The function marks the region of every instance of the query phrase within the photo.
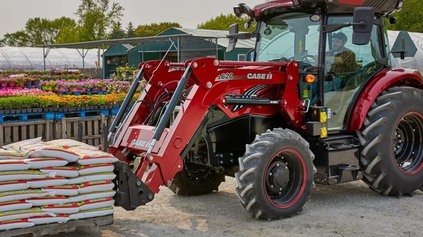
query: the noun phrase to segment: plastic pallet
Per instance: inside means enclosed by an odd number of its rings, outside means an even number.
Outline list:
[[[78,220],[72,220],[65,223],[58,223],[50,224],[38,225],[28,228],[17,229],[7,230],[0,231],[0,237],[12,237],[25,235],[35,237],[39,237],[47,235],[56,235],[62,233],[66,233],[73,232],[79,227],[99,227],[113,224],[113,215],[109,215],[107,216],[97,217]]]
[[[113,115],[117,115],[118,111],[119,111],[120,107],[114,107],[116,108],[112,108],[110,111],[110,114]]]
[[[76,111],[62,112],[57,112],[55,116],[56,121],[57,120],[61,120],[63,118],[78,117],[83,118],[102,115],[108,116],[110,112],[106,109],[102,109],[103,110],[80,111]]]
[[[37,120],[52,119],[56,118],[55,117],[54,113],[50,112],[46,112],[48,113],[33,113],[13,114],[0,114],[0,122],[23,122]]]

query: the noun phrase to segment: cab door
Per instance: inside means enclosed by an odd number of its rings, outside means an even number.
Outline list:
[[[343,28],[335,32],[327,33],[326,45],[327,53],[333,48],[333,36],[340,32],[347,36],[347,40],[344,47],[352,51],[355,56],[355,61],[347,63],[352,65],[348,65],[347,69],[342,70],[333,65],[335,60],[326,55],[324,65],[325,65],[324,74],[324,104],[328,109],[328,128],[329,132],[342,130],[346,129],[349,116],[349,110],[351,110],[352,105],[357,94],[364,85],[374,74],[385,66],[381,64],[383,55],[383,34],[380,29],[380,26],[374,25],[371,38],[369,43],[365,45],[356,45],[352,44],[352,35],[353,31],[352,26]],[[328,24],[340,24],[346,22],[352,22],[352,17],[338,16],[328,17]]]

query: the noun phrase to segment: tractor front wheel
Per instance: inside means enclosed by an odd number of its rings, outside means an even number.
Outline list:
[[[370,188],[382,194],[391,196],[412,195],[414,191],[423,188],[423,90],[409,87],[397,87],[389,89],[381,94],[376,100],[368,113],[362,129],[359,134],[363,148],[362,150],[360,163],[364,176],[364,181],[368,184]]]
[[[256,137],[252,144],[246,146],[246,151],[243,157],[239,158],[239,166],[240,170],[235,175],[238,185],[236,190],[243,207],[257,219],[267,219],[267,220],[291,216],[301,211],[306,202],[313,184],[313,177],[315,169],[312,161],[315,157],[310,150],[308,144],[300,135],[293,131],[279,128],[262,134]]]

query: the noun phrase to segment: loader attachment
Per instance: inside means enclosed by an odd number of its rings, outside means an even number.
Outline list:
[[[115,169],[116,179],[114,180],[116,189],[115,202],[115,206],[120,206],[126,210],[135,210],[139,205],[144,205],[148,202],[153,200],[154,196],[154,193],[150,191],[148,187],[134,174],[126,162],[118,161],[114,163]]]

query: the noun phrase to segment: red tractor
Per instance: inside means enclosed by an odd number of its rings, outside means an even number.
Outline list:
[[[151,61],[142,63],[138,74],[109,132],[109,151],[121,160],[116,163],[117,185],[116,203],[129,211],[152,200],[163,184],[179,195],[199,195],[216,191],[226,175],[235,177],[237,182],[236,191],[243,207],[256,218],[271,219],[291,216],[301,211],[315,182],[330,185],[362,179],[370,188],[383,195],[393,196],[410,195],[423,186],[423,79],[421,74],[414,70],[392,68],[384,18],[395,21],[391,14],[402,7],[403,0],[279,0],[261,4],[252,9],[241,3],[234,8],[235,14],[249,16],[248,24],[256,20],[258,28],[252,33],[238,33],[235,26],[231,27],[232,46],[240,38],[256,37],[256,46],[250,55],[251,61],[221,61],[214,58],[198,58],[180,64],[166,61]],[[142,80],[147,81],[140,96],[129,110],[129,104]],[[335,56],[336,51],[346,52],[346,56]]]

